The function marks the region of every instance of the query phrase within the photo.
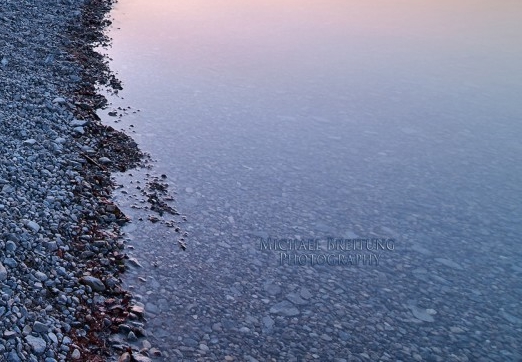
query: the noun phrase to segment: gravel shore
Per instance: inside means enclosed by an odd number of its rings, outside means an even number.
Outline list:
[[[93,47],[106,41],[101,32],[107,23],[103,16],[112,5],[110,0],[29,0],[6,1],[0,7],[0,224],[1,232],[0,253],[0,361],[104,361],[114,354],[106,345],[107,336],[130,317],[135,320],[126,327],[138,333],[141,329],[139,308],[132,309],[129,295],[121,289],[118,276],[124,269],[123,243],[119,238],[119,228],[127,219],[110,200],[111,186],[110,170],[123,170],[139,161],[141,154],[131,139],[109,127],[101,125],[94,111],[104,105],[105,99],[95,93],[95,84],[106,84],[118,90],[119,84],[111,75],[102,57],[93,51]]]

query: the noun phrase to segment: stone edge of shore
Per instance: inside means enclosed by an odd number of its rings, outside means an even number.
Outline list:
[[[96,254],[88,261],[83,282],[89,286],[89,275],[104,283],[100,290],[95,290],[95,284],[91,286],[98,302],[91,305],[83,305],[76,315],[79,325],[70,332],[73,342],[80,347],[81,360],[90,361],[101,361],[115,359],[117,354],[123,353],[119,360],[129,360],[132,353],[128,345],[109,345],[108,340],[110,335],[118,332],[119,326],[131,319],[140,320],[143,316],[143,310],[132,305],[132,297],[130,293],[122,289],[119,274],[124,272],[126,255],[122,252],[123,244],[119,227],[125,224],[128,219],[111,200],[113,185],[110,172],[122,172],[142,163],[144,156],[133,139],[124,133],[103,124],[95,112],[108,104],[105,97],[99,94],[96,87],[102,85],[116,92],[121,89],[121,85],[109,68],[107,58],[95,51],[95,46],[108,45],[109,40],[103,32],[111,22],[106,18],[117,0],[87,0],[82,8],[81,23],[71,24],[67,32],[71,42],[68,51],[72,54],[81,68],[82,81],[79,86],[68,92],[69,100],[75,107],[73,112],[76,119],[88,121],[78,139],[95,140],[94,154],[80,154],[85,160],[82,177],[91,185],[91,190],[86,190],[97,198],[97,220],[90,220],[92,233],[95,239],[105,242],[106,252],[103,259],[108,260],[110,265],[102,265]],[[138,336],[143,335],[144,331],[139,325],[131,331]],[[82,243],[78,242],[76,252],[82,253]]]

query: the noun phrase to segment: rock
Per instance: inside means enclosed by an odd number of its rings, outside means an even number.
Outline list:
[[[278,314],[284,316],[295,316],[300,314],[299,310],[295,307],[290,302],[285,300],[272,306],[270,309],[270,313],[274,314]]]
[[[66,139],[62,137],[59,137],[55,139],[54,142],[58,144],[62,144],[66,142]]]
[[[294,304],[299,305],[304,305],[308,303],[309,302],[301,298],[298,294],[294,293],[289,293],[286,297],[288,300]]]
[[[17,267],[18,264],[15,259],[11,258],[5,258],[3,262],[4,264],[12,269]]]
[[[305,299],[307,300],[311,298],[312,296],[312,295],[309,290],[305,287],[302,287],[300,291],[300,296]]]
[[[183,342],[184,342],[184,344],[190,347],[196,347],[198,346],[198,342],[195,339],[191,338],[185,338]]]
[[[143,307],[136,305],[135,305],[131,307],[130,311],[135,314],[141,317],[143,317],[145,311]]]
[[[3,335],[5,339],[8,339],[16,337],[17,333],[15,331],[9,330],[7,330],[3,332]]]
[[[150,349],[152,347],[151,343],[147,340],[143,340],[142,343],[142,347],[146,349]]]
[[[453,333],[457,334],[458,333],[463,333],[464,331],[463,329],[457,326],[451,326],[450,328],[450,332]]]
[[[48,276],[45,273],[38,271],[34,273],[36,274],[35,275],[39,280],[43,282],[47,280],[48,280]]]
[[[10,240],[6,242],[6,250],[9,251],[16,251],[17,248],[16,243]]]
[[[74,349],[74,350],[71,355],[72,359],[77,360],[81,358],[81,355],[79,350],[78,349]]]
[[[46,343],[42,338],[31,336],[33,335],[29,335],[25,337],[25,339],[29,345],[30,345],[32,350],[36,355],[40,355],[44,353],[46,349]]]
[[[84,134],[85,132],[83,127],[76,127],[72,129],[74,130],[73,131],[78,134]]]
[[[129,257],[128,261],[131,265],[141,268],[143,267],[136,258],[133,257]]]
[[[38,321],[37,321],[33,324],[33,328],[31,329],[37,333],[45,333],[48,331],[49,327],[45,324]]]
[[[150,348],[149,353],[153,356],[157,357],[161,357],[162,356],[162,352],[158,349],[153,347],[154,348]]]
[[[459,264],[451,260],[443,258],[435,258],[436,261],[446,266],[459,270],[464,270],[464,268]]]
[[[131,342],[134,342],[138,340],[138,339],[133,331],[130,331],[127,336],[127,340]]]
[[[434,322],[434,318],[425,309],[419,308],[413,305],[409,307],[414,317],[422,321],[427,322]]]
[[[501,314],[504,319],[511,323],[515,325],[522,325],[522,319],[517,317],[502,310],[500,314]]]
[[[96,291],[100,292],[105,290],[105,286],[101,280],[95,277],[91,276],[85,276],[80,279],[80,282],[89,286],[95,291]]]
[[[110,158],[105,157],[101,157],[97,160],[102,164],[108,164],[112,163],[112,160],[108,159]]]
[[[1,262],[0,265],[0,281],[3,281],[7,279],[7,271],[3,264]]]
[[[270,295],[274,296],[280,293],[281,292],[281,288],[279,285],[270,283],[266,283],[264,286],[264,290]]]
[[[124,353],[119,357],[118,362],[131,362],[131,355],[127,352]]]
[[[144,356],[140,354],[133,354],[133,358],[134,362],[152,362],[152,360],[148,357]]]
[[[53,103],[61,104],[66,103],[66,100],[62,97],[57,97],[53,99],[52,102]]]
[[[75,119],[69,124],[73,127],[82,127],[88,124],[88,121],[85,120],[81,120]]]
[[[24,140],[22,143],[27,146],[31,146],[37,143],[38,142],[34,139],[26,139],[28,140]]]
[[[16,351],[12,351],[8,354],[7,358],[7,362],[21,362],[21,360]]]
[[[273,327],[275,322],[274,321],[271,317],[267,316],[266,316],[262,318],[262,321],[265,328],[270,329]]]
[[[25,225],[34,232],[37,233],[40,229],[40,225],[35,222],[31,220],[27,220]]]

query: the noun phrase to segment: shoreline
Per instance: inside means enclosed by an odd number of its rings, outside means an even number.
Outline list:
[[[124,351],[128,345],[110,346],[107,338],[129,319],[134,320],[124,327],[139,337],[144,334],[142,322],[143,310],[131,304],[131,295],[122,289],[119,274],[125,270],[120,228],[128,219],[111,200],[113,184],[110,178],[111,172],[125,170],[140,163],[143,155],[130,137],[101,123],[95,111],[106,104],[105,98],[98,94],[95,87],[97,83],[107,85],[117,91],[121,86],[109,69],[103,56],[94,51],[95,45],[108,43],[103,31],[110,23],[105,16],[113,8],[113,0],[75,0],[53,4],[37,1],[5,5],[0,12],[0,20],[3,24],[0,34],[0,135],[3,149],[0,170],[0,221],[4,240],[0,242],[0,314],[4,340],[0,344],[0,356],[7,361],[105,361],[113,357],[117,349]]]

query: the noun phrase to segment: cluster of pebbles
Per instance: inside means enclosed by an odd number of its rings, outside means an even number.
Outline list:
[[[103,59],[92,49],[106,41],[101,32],[107,21],[104,16],[112,5],[111,0],[6,0],[0,8],[0,173],[0,361],[101,361],[111,359],[114,354],[106,342],[111,333],[124,331],[139,336],[144,334],[141,318],[144,310],[138,305],[133,305],[129,294],[122,290],[119,274],[125,270],[123,247],[118,228],[126,222],[126,216],[109,200],[113,185],[110,179],[110,171],[123,170],[139,162],[141,154],[132,140],[123,134],[101,124],[95,112],[105,101],[95,90],[96,84],[107,84],[116,90],[119,84],[110,73]],[[149,357],[126,350],[128,346],[120,345],[123,355],[120,359],[146,361]]]

